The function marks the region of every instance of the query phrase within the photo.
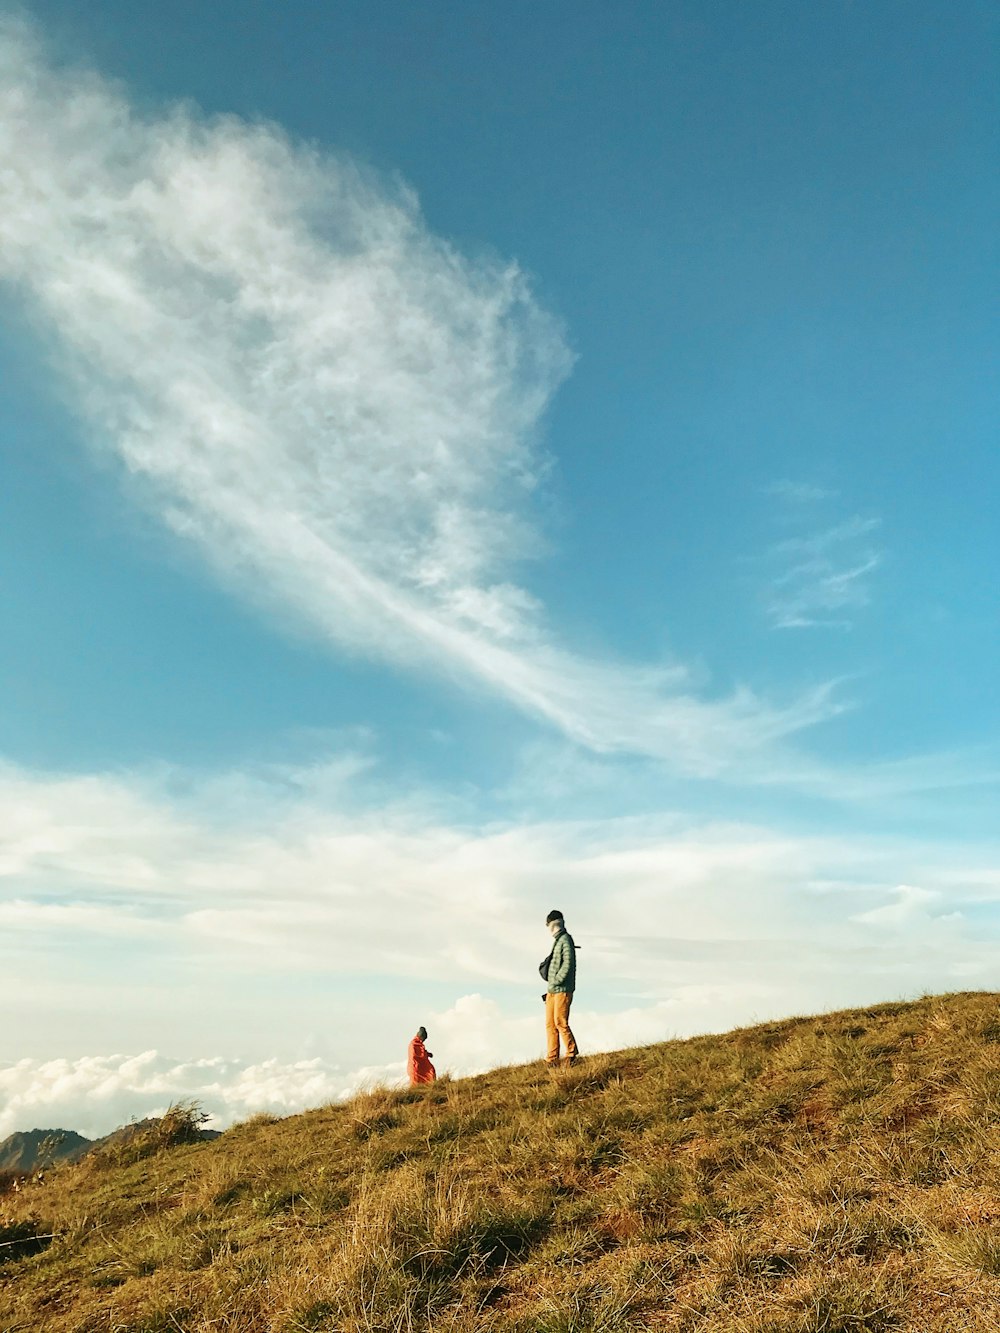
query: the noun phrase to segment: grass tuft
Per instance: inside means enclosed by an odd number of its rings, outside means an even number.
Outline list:
[[[209,1118],[195,1102],[180,1102],[170,1106],[162,1117],[125,1127],[104,1144],[88,1154],[87,1164],[110,1168],[127,1166],[173,1147],[201,1142],[201,1129]]]

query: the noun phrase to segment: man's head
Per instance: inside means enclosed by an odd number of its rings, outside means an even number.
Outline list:
[[[417,1031],[417,1036],[420,1040],[422,1042],[426,1041],[428,1034],[426,1029],[424,1026],[420,1026]]]
[[[546,924],[553,936],[558,935],[564,928],[564,921],[562,913],[557,909],[552,909],[548,914],[546,918]]]

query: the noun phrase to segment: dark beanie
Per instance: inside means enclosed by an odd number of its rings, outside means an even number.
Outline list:
[[[550,924],[554,921],[564,921],[563,913],[557,909],[552,909],[546,917],[546,925]]]
[[[422,1026],[420,1026],[417,1031],[418,1038],[422,1041],[426,1040],[428,1034],[426,1028]]]

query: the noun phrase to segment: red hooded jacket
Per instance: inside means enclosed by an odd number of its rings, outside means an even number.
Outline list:
[[[410,1083],[414,1085],[434,1082],[436,1078],[436,1071],[428,1055],[423,1040],[418,1036],[414,1036],[409,1045],[408,1056],[408,1072]]]

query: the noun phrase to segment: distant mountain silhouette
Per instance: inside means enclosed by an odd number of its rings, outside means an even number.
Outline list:
[[[75,1161],[94,1145],[92,1141],[71,1130],[57,1129],[36,1129],[16,1132],[0,1142],[0,1169],[19,1171],[30,1171],[56,1162]]]
[[[71,1130],[57,1129],[39,1129],[15,1132],[0,1142],[0,1170],[19,1172],[33,1171],[58,1162],[74,1162],[92,1150],[126,1142],[156,1123],[155,1117],[121,1126],[100,1139],[90,1140]],[[219,1131],[202,1129],[197,1132],[202,1139],[213,1139],[219,1137]]]

